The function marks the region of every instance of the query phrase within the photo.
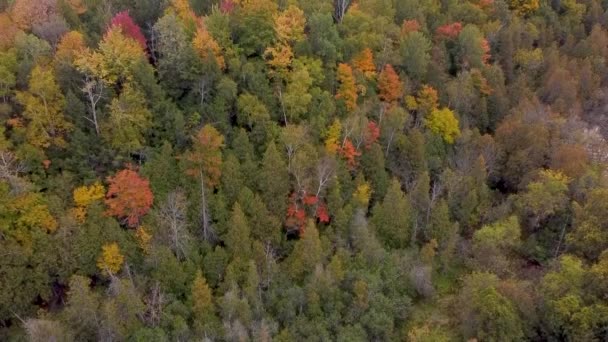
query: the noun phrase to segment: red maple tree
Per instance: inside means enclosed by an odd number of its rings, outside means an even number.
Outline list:
[[[364,140],[365,144],[365,148],[368,149],[376,142],[378,141],[380,134],[380,129],[378,125],[373,121],[369,121],[367,125],[367,128],[365,132]]]
[[[145,51],[146,47],[146,39],[142,32],[140,28],[134,21],[129,14],[128,11],[123,11],[116,14],[112,19],[110,25],[112,27],[116,26],[120,27],[123,34],[128,37],[134,39]]]
[[[153,203],[153,195],[148,180],[139,176],[138,173],[130,169],[120,170],[114,177],[108,177],[109,186],[105,202],[108,207],[106,214],[117,217],[130,227],[135,227],[139,225],[140,219],[143,216],[149,211]]]

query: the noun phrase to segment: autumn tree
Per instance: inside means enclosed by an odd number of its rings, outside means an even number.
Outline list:
[[[380,74],[378,78],[378,84],[379,96],[380,100],[385,102],[390,105],[392,105],[400,100],[403,95],[403,86],[400,79],[398,74],[395,71],[391,64],[387,64],[384,68]]]
[[[286,43],[291,44],[301,41],[305,38],[304,30],[306,23],[306,19],[303,11],[294,5],[290,5],[289,7],[276,15],[274,20],[275,29],[278,39]]]
[[[203,336],[213,336],[214,332],[218,323],[215,314],[215,306],[211,289],[201,271],[197,271],[191,287],[191,297],[195,329]]]
[[[106,274],[113,275],[117,273],[121,269],[124,262],[124,258],[117,243],[113,242],[114,243],[105,244],[102,248],[102,250],[97,262],[98,269]]]
[[[79,222],[83,222],[86,217],[86,213],[87,207],[93,203],[102,199],[105,197],[105,189],[101,183],[97,182],[89,186],[83,186],[73,189],[73,197],[75,205],[74,211],[74,215]]]
[[[357,108],[357,91],[353,74],[352,69],[348,64],[340,63],[337,70],[337,79],[340,84],[335,98],[341,100],[345,103],[347,110],[352,111]]]
[[[65,99],[55,79],[53,71],[44,66],[38,65],[32,71],[29,81],[29,90],[22,92],[18,92],[16,96],[17,100],[25,107],[23,115],[28,120],[26,137],[30,143],[35,146],[45,148],[52,146],[65,147],[66,143],[65,139],[65,135],[71,131],[74,126],[64,118]]]
[[[507,3],[511,9],[515,11],[519,15],[525,16],[530,14],[536,11],[540,6],[540,0],[509,0]]]
[[[50,17],[57,13],[57,8],[56,1],[50,0],[16,0],[13,5],[11,11],[11,17],[16,26],[23,30],[28,30],[35,24],[45,22]]]
[[[75,63],[78,69],[83,72],[89,74],[102,80],[109,85],[113,85],[119,81],[127,81],[132,80],[135,67],[138,63],[146,63],[145,53],[140,44],[135,40],[123,34],[121,27],[113,26],[105,33],[97,51],[87,51],[78,58]]]
[[[140,46],[144,50],[146,50],[146,40],[142,32],[140,27],[134,22],[130,15],[128,11],[123,11],[116,14],[112,19],[109,25],[113,27],[115,26],[120,28],[122,33],[126,36],[136,41]]]
[[[221,175],[222,155],[221,149],[224,147],[224,137],[212,125],[204,125],[193,139],[193,146],[191,150],[185,154],[184,158],[187,164],[187,168],[186,173],[192,177],[196,178],[200,181],[202,231],[204,239],[210,239],[212,236],[206,198],[206,189],[212,189],[219,184]]]
[[[200,58],[206,60],[211,57],[212,57],[215,62],[220,69],[225,69],[225,63],[223,55],[220,47],[216,40],[212,37],[204,23],[201,23],[197,28],[196,33],[193,40],[193,45]]]
[[[432,110],[429,117],[425,119],[425,125],[430,131],[440,136],[446,143],[450,144],[454,143],[455,139],[459,137],[460,135],[459,123],[453,111],[447,108],[446,108]]]
[[[150,189],[148,180],[139,176],[135,171],[128,169],[120,170],[115,176],[107,178],[109,184],[105,202],[108,208],[106,212],[107,214],[118,218],[129,227],[135,227],[139,225],[140,220],[150,209],[153,203],[153,195]]]
[[[376,73],[376,67],[374,63],[373,54],[370,48],[366,48],[355,56],[352,61],[352,64],[355,70],[363,74],[367,78],[369,79],[374,77]]]

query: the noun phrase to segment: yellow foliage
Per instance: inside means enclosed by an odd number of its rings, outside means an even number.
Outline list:
[[[121,80],[132,80],[134,67],[139,63],[145,62],[145,52],[139,43],[133,39],[126,37],[121,31],[120,26],[113,26],[107,32],[100,43],[98,51],[91,52],[87,50],[79,55],[75,62],[76,67],[81,71],[97,77],[102,80],[107,84],[112,85]]]
[[[31,72],[28,91],[21,92],[17,92],[16,98],[25,108],[23,115],[29,120],[27,128],[26,136],[30,144],[39,147],[47,148],[52,145],[63,147],[66,143],[63,136],[68,132],[72,130],[73,125],[66,120],[63,113],[65,106],[65,99],[55,79],[53,71],[49,68],[38,65]]]
[[[105,274],[114,274],[118,272],[121,268],[124,262],[124,257],[121,253],[120,249],[117,243],[113,242],[115,243],[105,244],[102,248],[102,252],[97,261],[97,267]]]
[[[446,143],[450,144],[454,143],[455,139],[460,135],[459,123],[453,111],[447,108],[437,109],[433,110],[425,121],[426,127],[434,133],[439,135]]]
[[[520,15],[527,15],[531,13],[536,11],[540,6],[540,0],[508,0],[508,4],[510,8]]]
[[[135,234],[139,247],[147,254],[150,249],[150,244],[152,237],[152,235],[147,232],[144,226],[140,226],[136,229]]]
[[[51,233],[57,229],[58,224],[49,211],[47,206],[44,202],[42,195],[38,193],[27,193],[12,200],[10,204],[10,211],[18,213],[20,215],[16,221],[17,227],[21,229],[29,229],[39,227],[45,229],[46,232]]]
[[[290,5],[286,10],[275,16],[275,30],[279,39],[280,40],[287,43],[298,42],[304,39],[304,28],[306,24],[306,19],[303,11],[294,5]]]
[[[354,198],[359,205],[366,208],[368,206],[370,198],[372,191],[369,182],[365,181],[357,186],[356,190],[353,195]]]
[[[76,221],[80,223],[84,223],[86,218],[86,208],[84,207],[75,207],[71,209],[70,214]]]
[[[105,194],[105,188],[99,181],[89,186],[82,186],[74,189],[73,194],[75,204],[80,207],[85,207],[96,201],[104,198]]]
[[[341,124],[339,120],[335,119],[332,125],[329,127],[325,141],[325,148],[327,152],[331,155],[335,155],[337,152],[340,146],[339,142],[341,133],[341,128],[342,128]]]
[[[351,111],[357,108],[357,89],[355,84],[355,80],[352,72],[352,68],[348,64],[340,63],[337,69],[337,78],[340,84],[336,95],[336,99],[342,99],[344,102],[348,110]]]
[[[87,210],[87,206],[96,201],[104,198],[105,194],[105,189],[101,183],[97,182],[90,186],[82,186],[77,188],[73,190],[73,196],[76,207],[72,209],[71,214],[78,222],[82,223],[85,221]]]
[[[405,98],[405,105],[408,110],[413,111],[418,109],[418,105],[417,101],[415,97],[410,95],[407,95]]]

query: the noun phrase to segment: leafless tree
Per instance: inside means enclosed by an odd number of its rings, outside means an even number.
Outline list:
[[[186,255],[188,243],[190,239],[187,229],[187,219],[186,215],[187,207],[186,197],[181,190],[175,190],[167,195],[167,197],[165,201],[159,209],[157,215],[160,224],[163,228],[163,231],[168,244],[178,258],[183,259]]]
[[[90,116],[84,116],[84,118],[93,124],[97,135],[100,136],[100,128],[98,120],[97,104],[101,100],[103,96],[104,86],[102,81],[98,79],[88,76],[85,76],[84,85],[81,90],[86,96],[89,102]]]

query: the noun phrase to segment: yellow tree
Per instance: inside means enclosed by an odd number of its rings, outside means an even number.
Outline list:
[[[286,10],[275,16],[275,31],[280,41],[290,44],[301,41],[305,38],[304,30],[306,23],[306,19],[303,11],[294,5],[290,5]]]
[[[357,89],[355,84],[355,80],[353,75],[352,68],[348,64],[340,63],[337,70],[337,78],[340,84],[336,95],[336,99],[340,99],[344,101],[346,107],[350,112],[357,108]]]
[[[98,51],[87,51],[83,53],[76,59],[75,64],[80,71],[98,78],[109,85],[113,85],[119,81],[127,81],[132,79],[133,75],[133,71],[136,65],[146,61],[145,52],[137,41],[122,34],[120,26],[114,26],[109,28],[99,45]]]
[[[540,6],[540,0],[508,0],[508,4],[510,8],[520,15],[527,15],[536,11]]]
[[[102,245],[102,251],[97,261],[97,267],[105,274],[113,275],[118,272],[121,268],[124,262],[124,257],[121,253],[118,243],[114,242],[112,243]]]
[[[326,136],[325,143],[325,148],[327,152],[331,155],[335,155],[340,147],[340,135],[341,137],[342,126],[339,120],[335,119],[332,125],[328,129]]]
[[[442,109],[437,109],[433,110],[430,114],[425,120],[425,124],[428,129],[434,133],[439,135],[446,143],[450,144],[454,143],[455,139],[460,135],[459,123],[453,111],[448,108],[444,108]]]
[[[52,145],[63,148],[66,144],[64,137],[74,126],[65,119],[63,111],[65,107],[65,99],[55,79],[53,71],[46,67],[38,65],[32,70],[29,81],[29,90],[22,92],[17,92],[16,98],[24,107],[23,115],[28,121],[26,136],[29,143],[36,147],[47,148]]]
[[[76,206],[73,211],[74,217],[80,222],[84,222],[86,215],[86,208],[96,201],[102,200],[105,196],[105,188],[99,181],[89,186],[83,186],[76,188],[73,192],[73,196],[74,202]]]

